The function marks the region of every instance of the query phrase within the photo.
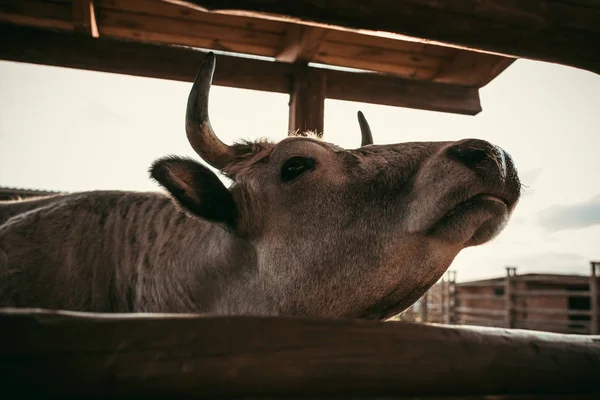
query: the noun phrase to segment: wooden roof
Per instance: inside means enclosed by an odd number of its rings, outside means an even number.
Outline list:
[[[268,57],[286,62],[303,61],[386,73],[407,78],[480,87],[485,85],[509,65],[514,59],[440,46],[336,29],[328,29],[253,17],[208,13],[160,0],[95,0],[94,7],[98,35],[114,38],[181,45]],[[70,31],[83,28],[82,23],[75,18],[71,0],[0,0],[0,20],[47,28],[56,28]]]
[[[528,274],[523,274],[511,276],[512,281],[520,281],[551,284],[572,285],[589,284],[589,276],[569,274],[558,274],[536,273],[526,273]],[[502,277],[456,283],[456,285],[461,287],[480,286],[493,286],[496,284],[504,282],[506,278]]]
[[[190,7],[188,3],[162,0],[0,0],[0,28],[4,37],[16,38],[0,46],[0,58],[11,60],[100,70],[191,81],[198,64],[187,54],[169,64],[170,70],[185,69],[185,73],[160,71],[155,57],[143,59],[151,70],[146,70],[141,64],[133,68],[131,64],[115,66],[106,52],[97,57],[97,46],[109,40],[113,49],[122,48],[119,54],[135,52],[138,59],[150,51],[148,47],[130,47],[136,44],[157,44],[183,46],[265,57],[278,67],[260,65],[259,69],[267,68],[269,75],[288,74],[293,64],[315,63],[334,68],[340,67],[372,72],[365,80],[352,81],[338,78],[344,74],[327,73],[333,75],[325,97],[470,114],[476,114],[481,110],[477,89],[487,84],[513,62],[513,58],[400,39],[387,35],[330,27],[314,26],[262,17],[205,12]],[[268,83],[265,76],[250,76],[245,81],[259,81],[249,84],[235,79],[218,79],[220,64],[214,84],[289,92],[289,84]],[[83,37],[94,38],[100,42],[84,41]],[[424,96],[421,100],[402,100]],[[192,67],[182,65],[188,59]],[[350,76],[364,78],[364,74],[356,74]],[[174,59],[173,52],[164,57]]]

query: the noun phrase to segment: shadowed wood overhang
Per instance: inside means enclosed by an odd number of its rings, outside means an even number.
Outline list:
[[[219,85],[285,93],[293,93],[294,76],[304,76],[322,83],[324,97],[328,98],[474,115],[481,111],[478,89],[487,84],[512,63],[514,58],[471,51],[339,28],[309,25],[267,17],[205,12],[187,2],[160,0],[0,0],[0,33],[4,39],[0,45],[0,59],[186,81],[192,81],[205,51],[209,49],[223,52],[219,59],[214,84]],[[220,6],[240,3],[223,1]],[[261,56],[255,60],[242,55]]]

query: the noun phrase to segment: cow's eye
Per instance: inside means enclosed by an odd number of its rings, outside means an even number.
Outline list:
[[[301,157],[297,156],[298,157],[293,157],[285,161],[282,167],[281,172],[281,178],[283,182],[288,182],[296,178],[305,172],[310,170],[314,170],[316,164],[314,159],[310,158]]]

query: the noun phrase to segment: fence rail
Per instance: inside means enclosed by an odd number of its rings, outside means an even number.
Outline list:
[[[560,394],[572,399],[581,396],[599,396],[598,373],[600,369],[600,336],[577,336],[474,327],[388,322],[302,318],[253,317],[213,317],[197,315],[153,314],[97,314],[28,309],[0,309],[0,384],[4,393],[16,393],[25,398],[144,397],[180,398],[184,397],[273,399],[278,398],[319,398],[390,399],[398,397],[471,396],[493,395],[496,400],[512,395],[536,395],[528,398],[551,398]]]
[[[591,263],[591,273],[588,281],[579,277],[542,276],[537,281],[535,276],[517,276],[515,267],[508,267],[504,281],[485,281],[456,284],[455,273],[448,274],[419,301],[403,319],[413,321],[477,325],[497,327],[540,330],[555,332],[593,335],[599,333],[599,316],[598,277],[600,273],[600,262],[595,261]],[[560,283],[579,290],[554,289]],[[494,290],[496,293],[467,293],[466,290],[477,291]],[[540,289],[540,284],[550,288],[546,290]],[[563,298],[564,308],[560,308],[560,303]],[[571,307],[571,302],[577,305]]]

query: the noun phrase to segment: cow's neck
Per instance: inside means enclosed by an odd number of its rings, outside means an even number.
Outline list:
[[[264,293],[253,248],[248,243],[216,224],[191,218],[179,228],[186,233],[185,240],[166,240],[164,245],[172,250],[164,254],[176,254],[174,258],[161,260],[159,268],[151,278],[152,285],[141,289],[147,293],[135,307],[135,312],[163,312],[216,314],[220,315],[243,314],[268,315],[274,313]]]

